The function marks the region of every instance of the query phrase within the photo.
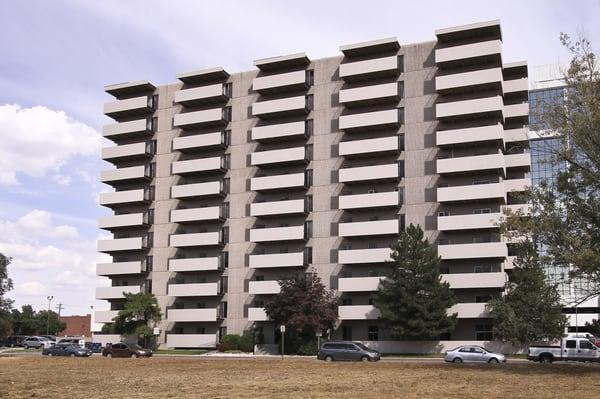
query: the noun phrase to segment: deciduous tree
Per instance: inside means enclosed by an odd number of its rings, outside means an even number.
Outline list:
[[[11,261],[11,259],[0,253],[0,336],[3,336],[9,333],[12,328],[11,314],[12,304],[14,302],[5,296],[13,287],[12,281],[8,275],[8,266]]]
[[[136,293],[138,294],[125,293],[125,302],[124,309],[120,310],[114,320],[114,329],[117,334],[131,334],[143,339],[145,344],[153,335],[153,328],[162,318],[162,312],[155,296],[150,293]]]

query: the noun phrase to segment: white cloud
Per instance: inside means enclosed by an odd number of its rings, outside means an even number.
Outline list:
[[[43,177],[50,173],[55,173],[58,185],[70,182],[70,178],[57,173],[66,162],[77,156],[95,156],[99,153],[101,146],[101,135],[91,127],[81,122],[71,119],[62,111],[55,111],[42,106],[37,106],[30,108],[22,108],[18,105],[7,105],[0,106],[0,136],[2,143],[0,147],[0,184],[9,185],[19,184],[18,175],[22,174],[34,177]]]
[[[49,232],[49,236],[53,238],[65,240],[68,239],[76,239],[79,237],[79,233],[75,227],[68,225],[60,225],[55,227]]]
[[[52,176],[52,180],[59,185],[63,186],[67,186],[71,183],[72,179],[71,176],[63,175],[59,174],[55,174],[53,175]]]
[[[46,291],[46,286],[40,282],[36,281],[29,281],[19,284],[17,284],[15,288],[15,292],[21,295],[30,296],[36,296],[44,294]]]

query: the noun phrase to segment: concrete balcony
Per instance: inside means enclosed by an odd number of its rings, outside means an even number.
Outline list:
[[[145,165],[141,165],[139,166],[127,167],[110,170],[102,171],[101,174],[101,182],[108,184],[125,182],[142,181],[150,180],[149,168]]]
[[[398,164],[395,163],[389,164],[362,167],[344,168],[339,170],[339,183],[350,183],[366,181],[374,181],[397,180],[399,179],[399,168]]]
[[[353,62],[344,63],[339,66],[339,76],[346,81],[352,81],[385,77],[398,76],[400,72],[398,57],[396,56],[388,56],[390,57],[385,57]]]
[[[187,297],[210,296],[217,296],[221,294],[221,288],[219,283],[215,282],[216,283],[194,283],[172,284],[168,284],[168,296],[175,297]]]
[[[474,62],[478,59],[493,61],[500,67],[502,64],[502,44],[501,40],[492,40],[487,41],[448,47],[435,50],[435,62],[440,66],[450,66]]]
[[[173,161],[171,171],[173,175],[199,175],[216,172],[223,173],[226,171],[225,161],[223,157],[209,157],[211,158],[191,159],[193,160]]]
[[[455,289],[468,289],[491,288],[503,288],[508,280],[507,274],[503,272],[494,272],[490,273],[468,273],[446,274],[442,274],[442,281],[450,283],[450,288]]]
[[[380,283],[383,277],[352,277],[348,278],[338,278],[338,292],[372,292],[377,291]]]
[[[255,177],[251,178],[251,191],[264,191],[279,190],[299,188],[306,188],[305,175],[304,173],[292,173],[288,174],[260,177]]]
[[[129,160],[138,159],[148,158],[152,157],[151,149],[150,145],[144,142],[136,143],[102,148],[102,159],[106,161],[111,162],[117,161],[125,159]]]
[[[304,224],[299,226],[276,227],[270,228],[258,228],[250,229],[250,242],[264,242],[287,241],[294,241],[298,240],[302,241],[306,240]]]
[[[253,80],[252,89],[262,94],[269,94],[288,91],[288,92],[308,89],[309,85],[307,79],[307,71],[303,70],[296,71],[271,75],[258,77]]]
[[[310,110],[308,100],[305,95],[292,97],[280,99],[257,102],[252,104],[252,115],[258,117],[265,118],[298,115],[307,115]]]
[[[508,254],[507,244],[503,242],[488,242],[486,243],[452,244],[442,245],[438,245],[438,253],[443,260],[460,259],[500,258],[506,258]]]
[[[513,154],[508,154],[504,155],[504,163],[507,168],[521,168],[530,169],[531,165],[531,156],[529,152],[525,153]]]
[[[129,96],[134,94],[143,93],[153,92],[156,88],[152,83],[146,80],[137,81],[120,83],[104,86],[104,91],[109,94],[115,97]]]
[[[502,206],[502,210],[509,210],[514,213],[519,213],[523,215],[530,215],[532,210],[532,205],[530,204],[515,204],[511,205],[504,205]]]
[[[214,246],[221,246],[225,243],[223,243],[222,235],[220,231],[217,232],[193,233],[171,234],[169,238],[170,244],[168,244],[172,247],[191,247]]]
[[[479,171],[500,171],[504,177],[506,173],[505,166],[505,159],[503,153],[498,153],[492,154],[460,157],[454,158],[437,159],[436,163],[437,167],[437,173],[441,175],[444,174],[452,174]]]
[[[360,264],[383,263],[391,260],[391,248],[372,248],[370,249],[344,250],[338,250],[338,264]]]
[[[122,286],[100,287],[96,287],[96,299],[106,299],[104,300],[113,299],[120,299],[125,298],[124,293],[136,294],[141,292],[141,286],[138,285],[134,286]]]
[[[203,271],[216,271],[222,269],[221,258],[217,256],[218,257],[192,258],[173,258],[169,259],[168,264],[168,270],[171,272],[180,272]]]
[[[526,103],[522,103],[507,105],[504,106],[504,115],[506,119],[515,118],[527,120],[529,116],[529,103],[525,102]]]
[[[101,276],[123,275],[130,274],[140,274],[146,271],[146,266],[144,261],[128,261],[126,262],[98,263],[96,266],[96,275]]]
[[[215,322],[219,319],[217,318],[218,313],[216,308],[197,308],[193,309],[167,309],[167,318],[169,322]]]
[[[514,179],[504,180],[504,184],[506,192],[513,192],[511,191],[520,192],[525,191],[530,188],[532,183],[530,178],[525,178],[521,179]]]
[[[400,123],[400,119],[399,110],[395,108],[390,110],[376,111],[356,114],[342,115],[339,118],[339,129],[344,130],[363,130],[369,128],[375,128],[398,127]]]
[[[339,103],[349,106],[383,104],[393,102],[398,102],[400,99],[400,94],[398,82],[394,82],[349,89],[342,89],[339,93]]]
[[[173,348],[212,348],[216,347],[217,343],[217,334],[166,334],[166,346]]]
[[[399,207],[401,206],[399,199],[399,193],[395,190],[390,192],[373,193],[350,195],[340,195],[339,198],[338,208],[342,210],[346,210],[370,208]]]
[[[251,166],[261,166],[265,167],[295,164],[307,164],[309,161],[307,152],[305,146],[300,147],[294,147],[276,150],[270,150],[251,153]]]
[[[187,152],[193,152],[226,147],[225,134],[224,132],[214,132],[212,133],[208,133],[179,137],[174,138],[172,147],[174,151]]]
[[[121,251],[140,251],[148,249],[148,243],[146,237],[130,237],[128,238],[118,238],[112,239],[98,240],[97,245],[97,250],[100,252],[109,253]]]
[[[104,104],[104,115],[114,118],[119,118],[127,116],[133,116],[149,114],[153,111],[152,97],[144,96],[110,102]]]
[[[338,318],[341,320],[374,320],[378,319],[381,315],[380,311],[372,305],[346,305],[344,306],[338,306]]]
[[[267,254],[249,255],[249,268],[254,268],[258,269],[267,268],[294,267],[302,267],[307,265],[307,263],[303,252],[297,252],[293,253],[285,253]]]
[[[436,77],[436,89],[438,93],[446,95],[447,94],[456,94],[474,90],[481,90],[498,89],[502,87],[503,77],[501,67],[493,68],[454,74],[439,76]]]
[[[436,144],[439,146],[446,146],[489,141],[502,142],[504,141],[504,130],[502,124],[496,124],[494,125],[482,126],[478,127],[438,131],[436,133]]]
[[[223,220],[224,218],[221,206],[210,206],[212,207],[193,208],[185,209],[181,209],[171,210],[170,219],[171,223],[183,223],[200,221],[215,220]]]
[[[277,280],[273,280],[269,281],[249,281],[249,289],[248,293],[253,295],[274,294],[278,294],[280,291],[280,286]]]
[[[357,57],[371,55],[384,52],[393,52],[398,50],[400,46],[396,37],[390,37],[386,38],[363,42],[339,46],[339,50],[347,57]]]
[[[260,70],[264,72],[268,72],[285,69],[289,69],[306,68],[306,66],[310,64],[310,60],[305,53],[295,53],[297,54],[292,54],[267,58],[254,61],[254,65]]]
[[[248,308],[248,320],[251,321],[268,321],[269,319],[264,308],[255,307],[252,307]]]
[[[279,215],[302,214],[307,213],[306,205],[304,199],[298,199],[296,200],[287,200],[253,203],[250,207],[250,216],[257,217]]]
[[[175,199],[192,198],[205,197],[224,196],[225,194],[224,185],[222,181],[215,181],[211,182],[199,183],[179,185],[171,187],[171,198]]]
[[[492,97],[464,100],[441,103],[436,103],[436,117],[441,120],[466,119],[480,117],[495,117],[500,119],[504,118],[505,107],[501,96],[494,96]]]
[[[147,119],[140,119],[131,121],[116,123],[103,126],[102,136],[110,140],[127,139],[135,137],[145,137],[143,136],[151,137],[153,134],[151,121]]]
[[[489,316],[485,309],[487,303],[458,303],[448,309],[448,314],[458,313],[457,317],[460,319],[468,319],[472,318],[476,319],[483,318],[488,318]]]
[[[109,230],[113,230],[125,228],[138,227],[149,226],[148,214],[139,212],[141,213],[138,213],[115,215],[106,216],[99,219],[98,226],[99,228]]]
[[[507,142],[517,142],[528,141],[530,138],[529,129],[527,128],[520,128],[516,129],[510,129],[504,130],[504,141]]]
[[[148,190],[140,189],[136,190],[127,190],[114,192],[100,193],[99,198],[99,203],[104,206],[112,208],[116,207],[120,205],[130,205],[137,204],[146,203],[150,202],[150,199]]]
[[[516,79],[507,80],[503,81],[503,90],[504,94],[509,94],[523,92],[527,92],[529,89],[528,78],[520,78]]]
[[[223,126],[227,125],[228,121],[225,116],[224,108],[215,108],[213,109],[191,112],[176,114],[174,116],[174,127],[178,127],[184,129],[190,129],[213,126]]]
[[[283,141],[294,138],[304,138],[308,137],[308,133],[306,129],[306,121],[297,121],[299,122],[294,122],[253,127],[251,131],[251,139],[260,142],[279,141]]]
[[[449,216],[438,216],[437,220],[438,226],[438,230],[443,231],[469,230],[476,229],[499,229],[498,225],[502,216],[502,213],[489,213],[485,214],[472,214]]]
[[[210,85],[175,91],[174,102],[186,106],[196,106],[200,105],[222,103],[227,102],[229,98],[227,94],[225,84],[221,83]]]
[[[437,202],[457,202],[462,201],[485,200],[493,199],[506,201],[506,194],[505,183],[499,183],[478,184],[450,187],[439,187],[437,190]]]
[[[231,75],[222,67],[213,67],[209,68],[176,74],[176,78],[182,82],[188,84],[205,84],[208,82],[212,82],[220,80],[227,80]]]
[[[399,234],[399,223],[397,219],[392,219],[388,220],[382,220],[362,222],[357,222],[339,223],[339,229],[338,236],[343,237],[370,236],[391,235],[395,235]]]
[[[391,137],[386,137],[371,139],[347,141],[339,143],[339,155],[344,156],[349,158],[354,157],[369,156],[393,153],[399,153],[399,136],[389,136]]]
[[[107,311],[94,311],[94,315],[93,319],[95,323],[113,323],[113,319],[118,315],[119,311],[114,310],[114,311],[109,310]]]

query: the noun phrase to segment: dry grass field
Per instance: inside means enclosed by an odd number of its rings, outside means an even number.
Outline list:
[[[217,398],[327,398],[336,397],[359,398],[573,398],[600,398],[600,364],[559,364],[543,365],[528,363],[500,365],[459,365],[438,363],[424,364],[394,363],[327,363],[306,359],[204,359],[192,358],[108,359],[97,357],[85,359],[57,358],[35,357],[0,358],[0,398]]]

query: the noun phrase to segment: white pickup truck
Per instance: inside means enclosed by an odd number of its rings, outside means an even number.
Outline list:
[[[600,362],[600,351],[596,345],[587,338],[575,337],[562,338],[559,345],[552,346],[536,345],[528,347],[528,360],[537,361],[544,363],[550,363],[554,361],[572,361],[595,362]]]

